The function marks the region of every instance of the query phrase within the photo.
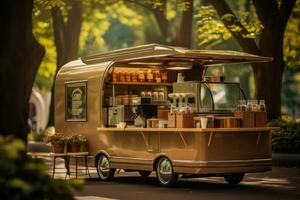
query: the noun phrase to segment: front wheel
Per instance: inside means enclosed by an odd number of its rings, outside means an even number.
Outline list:
[[[161,157],[157,163],[156,168],[156,176],[160,186],[168,187],[172,186],[177,182],[178,178],[178,174],[173,171],[173,167],[171,162],[168,158],[164,157]]]
[[[240,183],[243,179],[244,177],[244,173],[235,173],[233,174],[224,174],[224,178],[227,182],[228,184],[232,185],[236,185]]]
[[[100,155],[97,159],[97,171],[99,178],[103,181],[111,181],[113,178],[115,173],[115,169],[111,169],[110,167],[110,163],[108,158],[104,155]]]

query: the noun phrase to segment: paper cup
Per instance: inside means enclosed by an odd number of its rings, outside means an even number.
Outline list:
[[[201,128],[207,128],[207,124],[208,120],[206,117],[201,117],[200,120],[201,124]]]
[[[121,122],[117,125],[119,125],[119,128],[125,128],[126,126],[126,122]]]

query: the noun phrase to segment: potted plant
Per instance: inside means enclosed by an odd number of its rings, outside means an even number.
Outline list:
[[[65,148],[66,138],[64,134],[58,133],[56,133],[52,135],[46,137],[45,141],[46,143],[50,143],[52,146],[54,154],[55,153],[64,153]]]
[[[76,135],[73,135],[68,138],[69,150],[71,152],[80,152],[83,146],[86,145],[87,141],[86,137],[80,134]]]

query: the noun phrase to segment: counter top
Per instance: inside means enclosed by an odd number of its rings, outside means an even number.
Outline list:
[[[204,129],[200,128],[99,128],[101,127],[97,128],[97,131],[125,131],[132,132],[136,131],[145,132],[188,132],[240,132],[263,131],[276,131],[281,129],[278,127],[273,127],[245,128],[208,128]]]

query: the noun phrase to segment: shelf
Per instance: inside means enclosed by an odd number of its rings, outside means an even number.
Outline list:
[[[172,83],[159,83],[151,82],[153,83],[145,82],[108,82],[108,84],[119,85],[138,85],[153,86],[171,86],[174,84]]]

